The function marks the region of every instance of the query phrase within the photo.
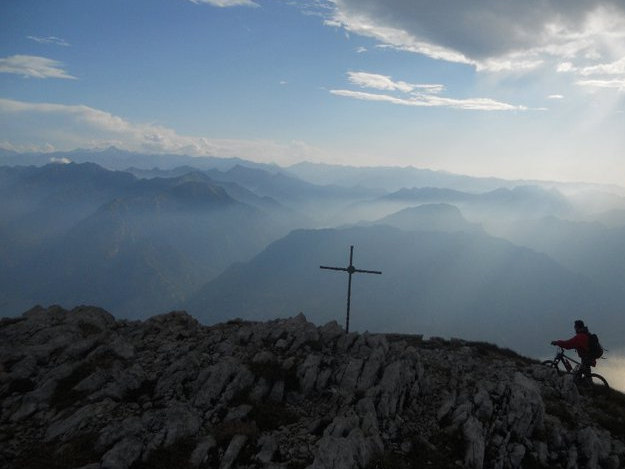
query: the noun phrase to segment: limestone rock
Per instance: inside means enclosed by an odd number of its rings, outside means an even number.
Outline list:
[[[121,321],[99,308],[83,306],[69,310],[54,306],[33,308],[19,318],[0,321],[0,467],[11,469],[31,467],[32,458],[51,458],[76,468],[125,468],[163,464],[194,468],[257,469],[304,467],[314,469],[387,467],[391,460],[399,467],[428,466],[511,469],[524,467],[610,469],[625,467],[625,437],[621,428],[624,411],[579,392],[570,376],[562,376],[525,357],[516,357],[464,341],[352,332],[348,334],[334,321],[317,328],[302,315],[264,322],[231,321],[206,327],[184,312],[176,311],[143,321]]]

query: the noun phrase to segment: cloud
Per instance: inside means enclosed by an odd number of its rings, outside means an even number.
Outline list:
[[[585,67],[579,70],[579,74],[583,76],[602,75],[614,75],[621,76],[625,75],[625,56],[619,60],[609,63]]]
[[[57,61],[43,57],[26,55],[14,55],[9,57],[0,59],[0,73],[9,73],[21,75],[25,77],[43,78],[75,79],[77,78],[69,74],[61,68],[63,64]]]
[[[203,137],[180,135],[173,129],[151,123],[136,123],[104,111],[83,105],[68,105],[49,103],[34,103],[0,98],[0,147],[17,151],[63,151],[78,148],[104,148],[113,146],[130,151],[149,153],[181,154],[195,156],[242,157],[253,161],[274,162],[281,164],[289,164],[305,160],[320,160],[324,154],[321,150],[298,141],[294,141],[283,143],[270,140],[214,139]]]
[[[509,104],[496,101],[488,98],[460,99],[445,98],[427,95],[405,98],[399,98],[387,95],[353,91],[349,90],[330,90],[331,94],[362,100],[371,101],[388,102],[394,104],[419,107],[444,107],[467,110],[494,111],[527,110],[525,106],[516,106]]]
[[[36,36],[27,36],[27,38],[32,40],[41,44],[48,44],[62,46],[66,47],[70,45],[66,40],[53,36],[42,37]]]
[[[401,81],[393,81],[390,76],[364,72],[348,72],[348,79],[351,83],[360,87],[389,92],[397,92],[398,96],[359,91],[340,89],[329,90],[331,94],[360,100],[369,101],[385,102],[398,105],[420,107],[442,107],[465,110],[496,111],[527,110],[527,107],[513,105],[486,98],[455,99],[438,96],[444,89],[444,85],[436,84],[414,84]]]
[[[607,89],[615,89],[619,91],[625,91],[625,78],[620,79],[616,79],[608,80],[600,79],[580,80],[576,81],[576,84],[581,86],[598,89],[600,88]]]
[[[230,7],[243,6],[258,7],[258,4],[251,0],[189,0],[192,2],[198,4],[203,3],[218,7]]]
[[[620,0],[541,0],[531,5],[526,2],[511,0],[476,0],[469,2],[450,0],[440,0],[433,2],[426,0],[331,0],[334,10],[325,23],[329,25],[344,28],[347,32],[376,39],[381,46],[417,53],[436,59],[470,65],[479,71],[499,72],[504,71],[526,71],[565,62],[577,68],[606,66],[625,57],[625,3]]]
[[[65,157],[61,158],[54,157],[50,158],[50,160],[51,163],[65,164],[69,164],[72,162],[69,158]]]
[[[437,93],[443,91],[443,85],[433,84],[412,84],[401,81],[396,82],[392,81],[391,77],[383,75],[364,72],[349,72],[348,77],[349,81],[354,84],[366,88],[370,88],[382,90],[399,91],[406,93],[412,92],[417,89],[424,90],[433,93]]]

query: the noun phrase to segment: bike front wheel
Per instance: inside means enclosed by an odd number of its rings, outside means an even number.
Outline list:
[[[559,361],[550,360],[546,360],[542,362],[542,364],[548,367],[556,369],[559,375],[560,374],[564,373],[564,371],[561,367],[561,364],[559,367]]]

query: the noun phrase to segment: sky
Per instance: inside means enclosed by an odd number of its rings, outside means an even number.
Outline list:
[[[0,148],[17,151],[62,151],[113,146],[137,152],[237,157],[287,166],[302,161],[365,166],[412,166],[477,176],[625,184],[625,0],[304,0],[54,0],[3,0],[0,4]]]

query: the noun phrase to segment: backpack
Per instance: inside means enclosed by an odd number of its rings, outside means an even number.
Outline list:
[[[600,343],[597,335],[593,333],[594,334],[588,334],[588,352],[590,356],[594,359],[598,359],[602,356],[604,351]]]

